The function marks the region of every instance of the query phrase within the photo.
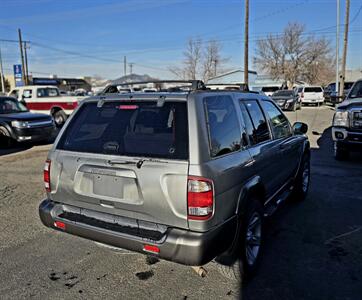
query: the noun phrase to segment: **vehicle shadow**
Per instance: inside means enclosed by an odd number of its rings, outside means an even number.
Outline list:
[[[34,146],[38,146],[49,145],[53,143],[56,138],[56,134],[54,134],[54,136],[49,139],[49,140],[41,142],[32,143],[28,142],[24,143],[16,143],[10,147],[3,147],[0,141],[0,157],[6,155],[13,154],[25,151],[30,149],[34,147]]]
[[[7,148],[9,147],[4,147],[0,146],[0,156],[12,154],[24,151],[29,149],[33,147],[34,146],[29,144],[27,145],[14,145],[13,147]]]
[[[273,216],[265,220],[264,248],[257,273],[254,277],[243,283],[238,292],[238,299],[339,299],[343,298],[358,299],[358,281],[354,281],[344,274],[351,272],[357,276],[362,275],[357,266],[360,255],[352,248],[351,244],[327,244],[328,239],[337,233],[346,232],[360,223],[360,213],[362,209],[360,198],[360,187],[362,183],[362,153],[351,153],[349,161],[335,161],[333,153],[333,142],[331,136],[331,128],[326,128],[317,141],[318,147],[311,149],[311,183],[307,198],[303,202],[298,202],[288,199]],[[341,257],[346,253],[350,253],[348,259]]]

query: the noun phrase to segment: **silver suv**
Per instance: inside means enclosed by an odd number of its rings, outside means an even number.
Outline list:
[[[293,193],[293,199],[303,199],[308,191],[310,170],[310,147],[306,136],[307,124],[297,123],[292,127],[282,112],[270,98],[258,94],[239,91],[208,90],[201,82],[195,81],[186,92],[183,87],[174,92],[105,94],[84,100],[64,126],[48,156],[44,170],[44,182],[48,197],[39,205],[40,217],[45,226],[106,244],[139,252],[156,255],[163,259],[187,265],[200,266],[216,258],[226,274],[251,273],[257,265],[263,234],[263,219],[274,212],[280,203]]]

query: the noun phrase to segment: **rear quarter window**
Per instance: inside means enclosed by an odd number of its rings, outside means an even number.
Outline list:
[[[179,102],[165,102],[162,107],[157,106],[157,102],[148,101],[146,102],[110,102],[104,103],[102,107],[98,107],[96,102],[83,104],[66,129],[56,149],[80,152],[133,156],[139,156],[175,159],[188,159],[188,132],[187,103]]]
[[[229,96],[212,96],[204,98],[204,102],[206,113],[209,137],[210,151],[211,157],[216,157],[237,151],[241,148],[241,135],[240,126],[234,104],[233,99]]]

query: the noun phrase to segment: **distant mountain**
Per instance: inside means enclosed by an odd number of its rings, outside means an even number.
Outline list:
[[[111,84],[119,84],[131,82],[137,82],[150,81],[159,80],[146,74],[142,75],[134,74],[128,74],[130,75],[123,76],[112,81],[111,80]]]

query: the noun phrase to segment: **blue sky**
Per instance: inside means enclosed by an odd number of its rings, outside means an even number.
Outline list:
[[[123,75],[123,56],[127,55],[127,60],[134,63],[134,74],[148,74],[165,79],[173,77],[168,70],[169,66],[176,66],[181,63],[187,38],[200,37],[205,41],[215,39],[221,42],[224,56],[230,58],[227,67],[232,68],[242,67],[243,61],[243,38],[244,0],[165,0],[65,0],[61,1],[41,0],[0,0],[0,43],[4,63],[5,73],[11,73],[12,65],[21,61],[17,43],[2,42],[1,39],[17,39],[17,28],[22,28],[23,39],[30,41],[29,58],[29,70],[35,75],[57,74],[61,76],[80,76],[97,74],[107,78],[115,78]],[[283,0],[275,1],[250,0],[250,63],[256,46],[256,40],[264,37],[269,33],[279,34],[289,22],[299,22],[305,24],[307,33],[326,37],[331,40],[331,46],[335,46],[336,4],[336,0]],[[362,1],[351,0],[350,21],[354,20],[350,27],[347,67],[351,69],[362,68]],[[344,0],[341,0],[341,25],[344,20]]]

